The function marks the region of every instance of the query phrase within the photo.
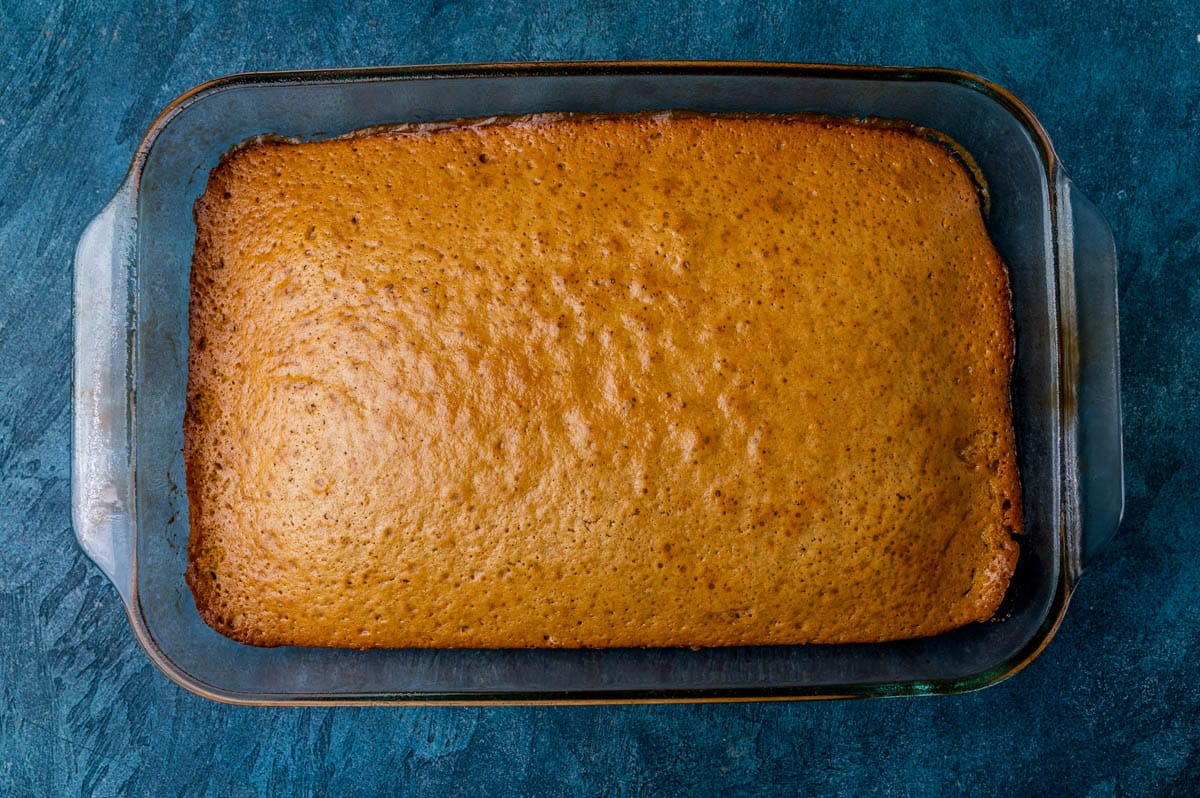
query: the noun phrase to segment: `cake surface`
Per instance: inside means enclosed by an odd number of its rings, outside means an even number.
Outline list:
[[[354,647],[593,647],[868,642],[930,635],[994,615],[1015,567],[1022,519],[1009,390],[1014,341],[1007,270],[988,238],[972,173],[946,147],[908,128],[809,117],[715,117],[663,114],[609,117],[553,116],[384,130],[320,142],[258,141],[234,151],[215,169],[196,207],[185,450],[191,531],[187,577],[203,620],[227,636],[250,644]]]

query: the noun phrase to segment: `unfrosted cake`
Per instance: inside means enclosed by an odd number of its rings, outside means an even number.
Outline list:
[[[658,114],[608,117],[559,115],[379,129],[319,143],[261,139],[235,150],[214,170],[196,207],[185,446],[191,529],[187,577],[202,619],[229,637],[251,644],[350,647],[625,647],[869,642],[930,635],[994,615],[1015,566],[1022,520],[1009,391],[1014,346],[1007,270],[987,236],[974,174],[943,140],[910,127],[802,116],[724,117]]]

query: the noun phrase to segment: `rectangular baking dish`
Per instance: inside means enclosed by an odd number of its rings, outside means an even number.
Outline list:
[[[960,692],[986,686],[1021,669],[1049,643],[1084,567],[1117,528],[1123,507],[1115,258],[1112,235],[1099,212],[1068,180],[1041,125],[1018,99],[979,77],[950,70],[749,63],[652,62],[414,67],[233,75],[201,86],[176,99],[151,125],[115,198],[84,231],[75,258],[73,522],[80,545],[115,584],[140,645],[165,675],[202,696],[241,704],[581,702],[722,700],[905,695]],[[347,650],[248,647],[222,637],[201,621],[184,581],[189,531],[181,432],[185,404],[189,267],[194,234],[192,207],[223,152],[256,134],[314,138],[374,125],[550,111],[627,112],[661,109],[762,113],[807,112],[902,119],[946,133],[972,153],[990,188],[988,228],[1011,270],[1017,349],[1012,392],[1027,529],[1016,574],[997,619],[924,640],[885,644],[599,651]]]

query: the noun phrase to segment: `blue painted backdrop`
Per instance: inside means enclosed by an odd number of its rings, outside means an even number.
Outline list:
[[[525,2],[250,2],[5,0],[0,13],[0,795],[369,794],[384,792],[636,794],[825,791],[853,795],[912,793],[1070,794],[1193,793],[1200,789],[1200,500],[1200,8],[1193,2],[946,3],[921,7],[895,0],[759,5],[728,0]],[[81,229],[115,191],[141,133],[163,105],[196,83],[234,70],[469,61],[626,58],[693,58],[938,65],[978,72],[1015,91],[1040,115],[1069,171],[1111,220],[1119,249],[1128,499],[1126,522],[1107,554],[1086,574],[1058,636],[1041,658],[1021,674],[987,691],[953,698],[793,704],[589,708],[253,709],[216,705],[181,691],[156,672],[133,641],[116,593],[74,544],[69,517],[71,255]]]

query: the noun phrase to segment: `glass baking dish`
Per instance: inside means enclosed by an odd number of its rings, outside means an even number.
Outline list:
[[[1017,98],[979,77],[950,70],[749,63],[654,62],[447,66],[243,74],[208,82],[176,99],[151,125],[116,196],[82,234],[75,262],[73,517],[79,544],[116,585],[139,643],[159,668],[183,687],[213,699],[244,704],[582,702],[677,701],[909,695],[973,690],[1011,675],[1033,659],[1053,636],[1084,566],[1118,527],[1123,507],[1115,250],[1106,221],[1067,178],[1041,125]],[[998,618],[928,639],[886,644],[635,650],[344,650],[250,647],[227,640],[202,623],[184,580],[189,529],[182,446],[186,377],[189,266],[194,234],[192,207],[223,152],[258,133],[311,139],[373,125],[549,111],[628,112],[661,109],[761,113],[808,112],[903,119],[947,133],[973,155],[990,188],[988,228],[1011,271],[1017,346],[1013,388],[1015,422],[1027,528],[1017,571]]]

